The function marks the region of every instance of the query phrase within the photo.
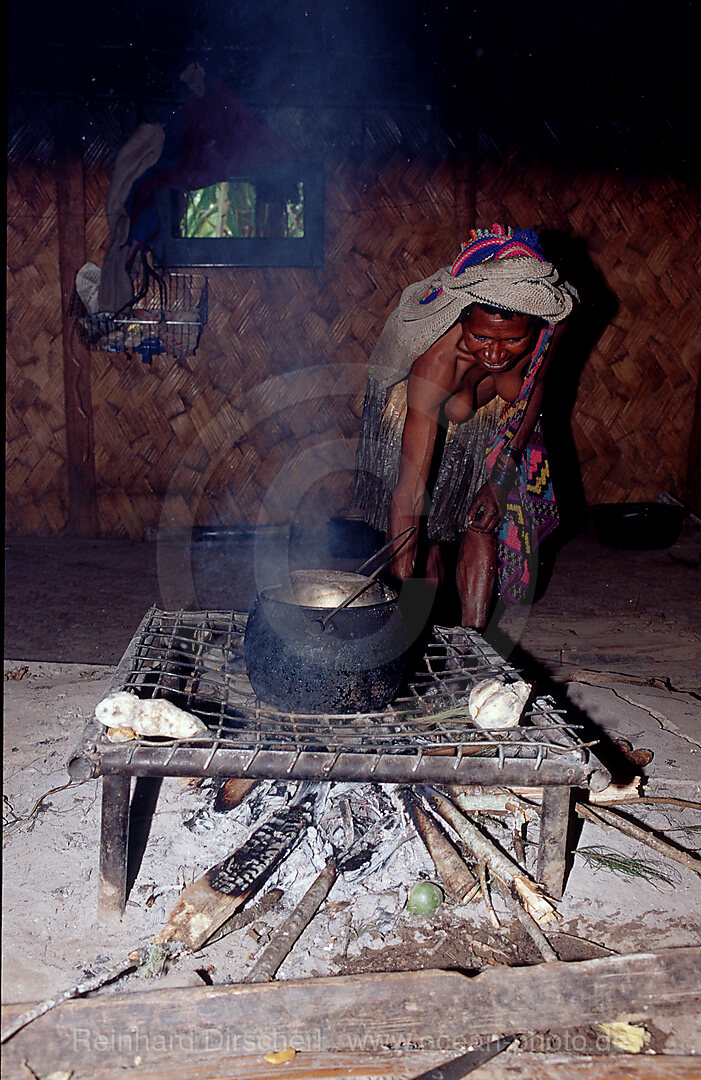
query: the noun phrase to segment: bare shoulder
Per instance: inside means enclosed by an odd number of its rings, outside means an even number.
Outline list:
[[[451,388],[455,380],[455,374],[458,343],[461,337],[461,326],[452,327],[437,339],[412,365],[410,378],[430,381],[446,388]]]

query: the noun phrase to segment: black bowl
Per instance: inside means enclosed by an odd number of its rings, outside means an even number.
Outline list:
[[[649,502],[598,504],[590,507],[595,534],[601,544],[610,547],[642,550],[663,549],[672,546],[679,537],[685,514],[684,508],[664,503]]]

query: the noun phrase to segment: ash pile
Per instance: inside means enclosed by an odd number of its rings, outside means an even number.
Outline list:
[[[200,805],[184,823],[194,838],[229,840],[232,853],[186,887],[154,941],[166,947],[188,949],[190,967],[201,973],[203,956],[215,981],[233,983],[431,967],[477,970],[489,963],[522,964],[555,957],[539,925],[556,917],[555,905],[534,880],[539,806],[505,789],[437,788],[364,783],[203,779],[194,793]]]

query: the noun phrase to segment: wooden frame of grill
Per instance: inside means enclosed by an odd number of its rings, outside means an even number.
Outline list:
[[[476,729],[454,710],[464,707],[471,688],[480,680],[495,676],[508,684],[520,676],[476,631],[460,627],[434,627],[419,669],[398,699],[380,713],[320,715],[280,713],[257,700],[246,677],[243,650],[246,613],[214,611],[162,611],[155,606],[145,615],[112,678],[106,696],[125,689],[142,698],[163,697],[202,719],[209,732],[191,740],[142,738],[119,744],[108,741],[105,728],[93,716],[68,762],[68,774],[75,780],[103,777],[99,904],[103,917],[122,913],[126,897],[126,873],[131,777],[185,776],[422,784],[427,783],[540,787],[543,793],[537,877],[553,896],[561,897],[564,878],[567,826],[571,788],[604,789],[611,777],[552,698],[535,695],[518,727],[499,732]]]

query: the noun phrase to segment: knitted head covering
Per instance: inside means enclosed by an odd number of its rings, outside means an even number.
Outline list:
[[[514,230],[495,223],[490,230],[473,230],[452,266],[443,268],[429,278],[410,286],[403,292],[398,306],[390,316],[370,358],[368,372],[383,385],[388,386],[406,377],[414,361],[457,321],[464,309],[475,303],[538,317],[551,324],[563,321],[571,312],[577,293],[567,282],[561,281],[555,267],[545,259],[538,237],[532,230]]]
[[[471,268],[493,260],[498,261],[506,259],[523,258],[545,262],[545,258],[537,234],[532,230],[517,230],[495,223],[490,230],[484,229],[471,229],[470,234],[471,239],[461,245],[461,251],[449,270],[452,277],[457,278]],[[444,286],[435,286],[428,290],[426,295],[418,302],[423,306],[432,302],[444,291]]]
[[[470,231],[471,240],[461,245],[461,252],[453,264],[451,274],[456,278],[468,268],[492,259],[499,260],[520,257],[535,258],[544,263],[545,259],[537,234],[532,230],[517,230],[495,223],[491,230],[481,229],[474,229]]]

